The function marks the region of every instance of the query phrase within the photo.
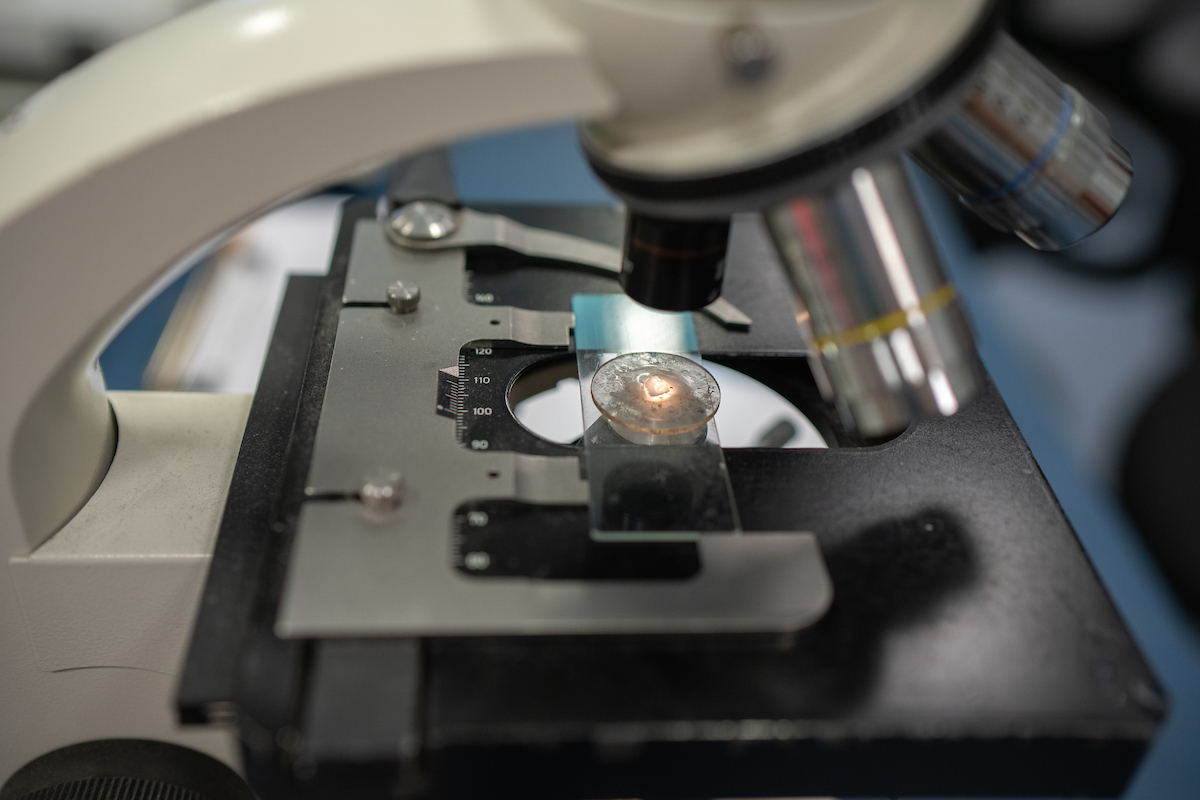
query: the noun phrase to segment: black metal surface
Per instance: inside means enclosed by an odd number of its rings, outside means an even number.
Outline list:
[[[248,774],[260,797],[614,797],[793,796],[806,794],[960,796],[1116,796],[1128,780],[1163,717],[1165,701],[1089,564],[1002,402],[990,387],[954,418],[919,424],[886,445],[817,451],[727,450],[726,457],[744,527],[750,530],[815,530],[834,582],[835,604],[819,624],[792,637],[497,637],[360,642],[328,662],[329,643],[280,642],[270,633],[336,330],[333,326],[353,220],[374,214],[372,203],[348,206],[331,276],[319,296],[297,289],[288,294],[284,317],[317,319],[306,367],[279,343],[261,383],[238,468],[226,515],[181,695],[194,708],[239,708]],[[834,441],[851,442],[811,405],[816,389],[793,356],[724,359],[799,403]],[[285,450],[256,446],[260,430],[291,431]],[[370,707],[401,709],[358,725],[353,709]],[[534,568],[570,569],[571,560],[560,553]],[[264,530],[261,494],[278,493]],[[359,754],[327,756],[345,736]],[[241,619],[240,626],[203,620],[218,613]],[[765,262],[732,265],[751,277]],[[415,713],[403,700],[415,690],[421,699]],[[194,674],[205,663],[219,674]]]
[[[813,736],[788,742],[732,745],[721,742],[657,743],[642,746],[617,740],[601,746],[576,743],[494,747],[469,751],[446,749],[431,758],[430,771],[443,780],[432,789],[440,797],[619,797],[630,790],[641,797],[786,796],[798,787],[834,787],[846,797],[950,796],[976,795],[977,787],[986,786],[989,797],[1109,797],[1115,786],[1123,785],[1140,759],[1140,750],[1109,741],[998,739],[982,740],[908,736],[856,739],[849,748],[840,740]],[[559,794],[568,786],[570,795]]]
[[[585,639],[434,640],[430,646],[427,737],[442,795],[464,796],[482,792],[488,779],[515,792],[601,797],[616,791],[635,796],[841,794],[932,795],[1107,796],[1118,795],[1163,715],[1164,699],[1089,566],[1014,424],[992,389],[955,417],[921,425],[883,447],[820,451],[726,450],[726,459],[747,530],[816,530],[834,583],[835,605],[817,625],[775,648],[717,642]]]
[[[316,645],[313,661],[312,691],[306,703],[302,758],[312,763],[341,763],[386,762],[401,754],[416,756],[420,743],[420,697],[421,647],[418,639],[396,639],[381,641],[348,639],[323,641]]]

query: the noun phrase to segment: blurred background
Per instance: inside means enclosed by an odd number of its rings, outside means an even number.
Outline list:
[[[1195,0],[1019,0],[1010,5],[1010,28],[1018,40],[1101,108],[1134,159],[1136,176],[1126,204],[1106,229],[1062,254],[1039,253],[986,227],[930,180],[917,175],[921,197],[947,264],[968,307],[983,358],[1101,576],[1172,699],[1172,715],[1126,797],[1139,799],[1200,798],[1200,650],[1194,622],[1200,614],[1200,518],[1191,495],[1200,492],[1200,301],[1200,244],[1200,3]],[[379,172],[275,210],[202,257],[143,307],[111,342],[101,361],[109,388],[253,393],[288,275],[325,272],[343,200],[351,194],[383,192],[387,174]],[[0,119],[47,81],[114,43],[199,3],[192,0],[0,0]],[[573,127],[563,124],[454,143],[449,151],[463,202],[616,203],[589,172],[576,147]]]

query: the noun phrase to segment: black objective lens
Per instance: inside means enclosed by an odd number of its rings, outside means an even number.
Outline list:
[[[631,211],[627,222],[621,283],[626,293],[635,300],[650,307],[671,311],[684,311],[700,309],[720,297],[730,226],[730,221],[683,221],[650,217]]]

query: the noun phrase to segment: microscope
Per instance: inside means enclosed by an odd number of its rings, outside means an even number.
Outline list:
[[[0,126],[0,264],[3,271],[0,529],[10,568],[0,601],[2,800],[74,787],[79,796],[156,788],[215,798],[250,791],[201,757],[235,767],[258,797],[772,797],[810,795],[1118,796],[1166,714],[1165,701],[985,371],[913,189],[913,170],[925,169],[982,219],[1040,249],[1064,248],[1097,230],[1119,209],[1133,166],[1097,109],[1006,35],[994,0],[438,0],[216,2],[113,49],[54,83]],[[387,196],[346,202],[328,276],[291,279],[255,398],[105,392],[95,357],[110,336],[175,265],[270,206],[346,174],[476,133],[575,118],[586,159],[626,207],[462,206],[436,156],[407,160]],[[724,447],[715,421],[722,390],[713,364],[761,382],[805,414],[829,448]],[[521,424],[515,407],[565,377],[579,380],[579,437],[553,442]]]

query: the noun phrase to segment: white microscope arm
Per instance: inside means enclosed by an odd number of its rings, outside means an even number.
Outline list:
[[[95,361],[107,340],[174,263],[214,236],[293,195],[406,152],[490,130],[607,113],[613,94],[595,74],[578,34],[530,0],[228,0],[204,7],[115,47],[54,82],[0,126],[0,761],[0,784],[28,760],[66,744],[115,736],[174,741],[238,763],[229,731],[180,729],[171,710],[174,681],[207,564],[202,541],[212,542],[222,494],[206,490],[205,462],[232,461],[240,435],[237,398],[127,397],[129,420],[118,433]],[[55,557],[42,547],[89,499],[106,475],[120,435],[126,463],[144,456],[147,431],[178,451],[175,491],[158,492],[154,462],[107,477],[126,488],[142,468],[144,505],[118,487],[118,504],[83,521],[89,552],[60,544]],[[187,530],[200,533],[180,556],[161,548]],[[139,537],[146,547],[107,547],[105,536]],[[156,415],[173,407],[171,422],[154,429]],[[180,446],[179,430],[192,429],[192,449]]]
[[[104,475],[116,441],[104,390],[91,366],[128,309],[180,258],[212,236],[290,196],[413,150],[481,132],[557,119],[601,115],[612,106],[612,93],[592,69],[579,35],[538,5],[522,0],[227,0],[200,9],[108,51],[38,94],[0,129],[0,455],[0,553],[17,556],[34,549],[75,513]]]

